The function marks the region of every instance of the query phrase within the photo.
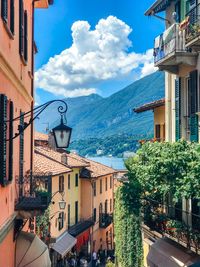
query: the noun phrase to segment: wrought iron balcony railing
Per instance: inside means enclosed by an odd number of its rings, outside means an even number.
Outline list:
[[[113,221],[113,214],[103,213],[101,215],[100,213],[99,226],[101,228],[107,228]]]
[[[168,205],[164,205],[154,201],[145,200],[143,208],[143,220],[145,225],[148,226],[151,231],[156,231],[162,235],[172,239],[182,245],[194,251],[200,255],[200,215],[177,208],[173,206]]]
[[[154,61],[157,66],[157,64],[158,62],[168,57],[172,54],[178,52],[186,52],[185,45],[185,40],[183,31],[180,31],[179,29],[179,25],[180,24],[176,23],[171,26],[163,33],[156,38],[155,37],[154,48]]]

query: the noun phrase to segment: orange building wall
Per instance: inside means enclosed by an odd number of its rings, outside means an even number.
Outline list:
[[[108,213],[113,213],[113,194],[114,184],[113,175],[107,175],[107,176],[103,176],[93,180],[96,182],[96,196],[93,196],[93,192],[91,182],[92,181],[88,180],[82,179],[81,189],[81,193],[82,201],[81,199],[82,207],[82,217],[85,219],[93,216],[93,209],[96,208],[96,222],[94,226],[93,225],[92,243],[96,245],[91,249],[98,251],[102,246],[102,249],[112,249],[111,248],[110,246],[107,248],[106,236],[106,232],[109,232],[111,228],[112,234],[113,235],[113,224],[109,225],[106,229],[100,228],[99,227],[99,207],[101,202],[103,206],[103,214],[105,211],[105,204],[106,198],[108,201],[108,210],[107,208]],[[100,193],[100,180],[102,180],[102,193]],[[112,177],[112,186],[110,189],[110,177]],[[105,190],[106,178],[107,177],[107,191]],[[112,200],[111,211],[110,208],[110,198]],[[112,237],[112,246],[113,248],[113,236]]]
[[[31,94],[32,88],[32,18],[32,0],[24,0],[24,10],[27,10],[28,16],[28,62],[26,66],[22,61],[19,54],[19,1],[15,1],[15,35],[11,38],[8,33],[1,17],[0,18],[0,31],[1,35],[0,50],[0,94],[5,94],[8,98],[8,100],[12,100],[14,104],[14,118],[20,115],[20,111],[25,112],[31,109],[32,98]],[[2,227],[2,226],[14,212],[15,199],[18,198],[18,185],[16,185],[15,180],[19,173],[19,138],[14,139],[13,156],[13,179],[12,183],[5,187],[0,186],[0,201],[1,205],[0,226],[0,232]],[[13,241],[13,227],[11,229],[5,238],[0,244],[0,266],[14,267],[15,245]],[[30,169],[31,126],[24,132],[24,172]],[[14,123],[14,133],[17,131],[18,121]]]

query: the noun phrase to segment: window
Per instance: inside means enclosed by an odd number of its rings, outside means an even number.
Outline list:
[[[107,185],[107,178],[106,176],[105,183],[105,190],[106,192],[108,188]]]
[[[95,223],[96,221],[96,208],[94,208],[93,213],[93,219]]]
[[[112,199],[110,199],[110,212],[112,212]]]
[[[13,137],[13,120],[12,122],[13,116],[13,102],[8,100],[6,96],[2,94],[0,94],[0,140],[2,140],[2,144],[4,144],[0,146],[0,184],[3,186],[7,185],[9,181],[12,181],[13,177],[13,140],[7,142],[6,139],[9,138]],[[7,123],[7,131],[5,131],[5,127],[4,123],[7,120],[11,120],[9,121],[11,122]]]
[[[63,176],[59,176],[59,192],[64,192],[64,176],[62,175]]]
[[[78,222],[78,201],[76,201],[75,204],[75,224],[79,223]]]
[[[75,179],[75,186],[78,187],[79,174],[77,173],[76,172]]]
[[[96,196],[96,181],[94,181],[93,184],[93,195]]]
[[[24,11],[24,5],[23,0],[19,0],[19,53],[22,59],[26,62],[28,61],[28,15],[27,11]]]
[[[59,213],[58,222],[58,226],[59,232],[62,228],[63,230],[64,224],[64,212],[60,212],[62,213]]]
[[[102,194],[102,179],[100,179],[100,194]]]
[[[108,210],[108,200],[106,200],[105,203],[105,214],[107,214]]]
[[[70,181],[71,177],[70,179],[70,173],[68,176],[68,189],[70,189]]]
[[[68,230],[70,227],[70,204],[68,204]]]
[[[110,189],[112,189],[112,176],[110,176]]]
[[[4,22],[7,26],[6,27],[11,34],[14,35],[14,0],[1,0],[1,16]]]

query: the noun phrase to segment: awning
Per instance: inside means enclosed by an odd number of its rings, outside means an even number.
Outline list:
[[[52,247],[52,249],[59,253],[63,258],[76,244],[77,240],[77,239],[72,236],[67,232],[65,232],[56,242]]]
[[[184,267],[191,266],[192,264],[200,261],[200,257],[195,254],[192,253],[188,254],[186,250],[182,247],[176,243],[166,238],[164,238],[157,240],[150,248],[150,250],[148,254],[147,259],[148,266],[152,267],[156,265],[156,266],[163,267]]]
[[[49,251],[47,246],[35,235],[31,233],[23,232],[22,231],[17,239],[16,246],[16,267],[51,267],[51,262],[49,256]]]
[[[153,4],[145,13],[146,16],[150,16],[157,13],[164,11],[171,3],[174,0],[158,0],[153,3]]]

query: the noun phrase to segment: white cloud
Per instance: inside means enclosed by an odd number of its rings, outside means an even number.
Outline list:
[[[122,21],[113,16],[110,16],[105,19],[101,19],[93,31],[87,21],[77,21],[72,26],[72,34],[73,42],[71,47],[61,52],[62,53],[49,59],[48,63],[38,70],[35,75],[35,82],[36,88],[41,88],[57,95],[67,96],[71,97],[90,94],[96,92],[98,85],[101,81],[113,80],[124,77],[132,72],[132,71],[140,69],[142,77],[155,71],[153,64],[153,53],[152,49],[143,54],[139,54],[134,52],[128,52],[132,44],[129,38],[129,34],[133,31],[130,27]]]

